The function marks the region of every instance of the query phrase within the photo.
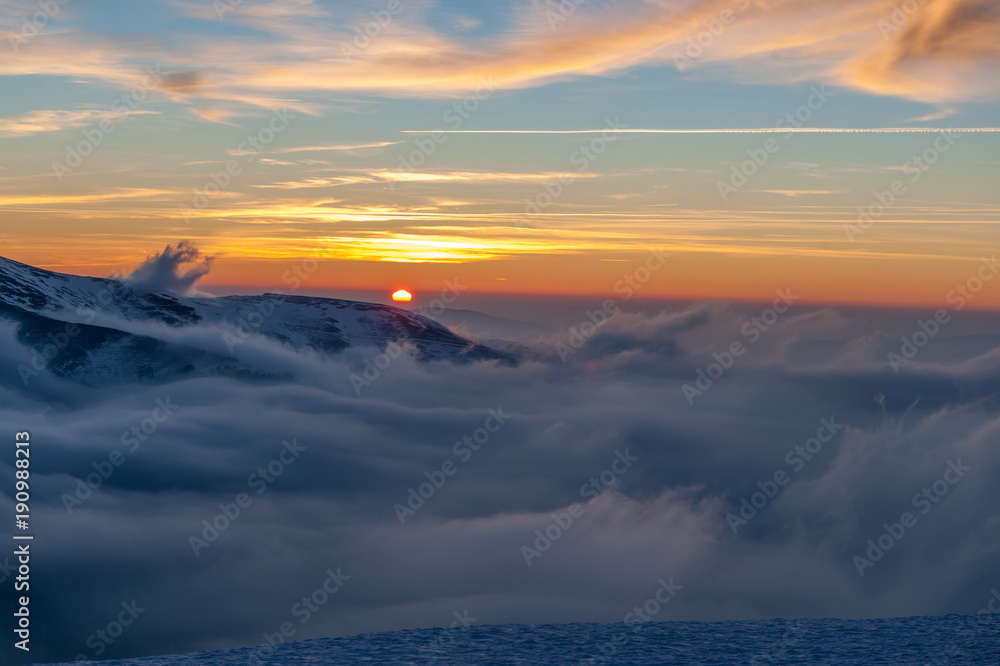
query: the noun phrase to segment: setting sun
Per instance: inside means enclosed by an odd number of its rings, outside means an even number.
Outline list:
[[[399,302],[408,302],[412,300],[412,295],[408,291],[404,290],[399,290],[392,294],[392,300]]]

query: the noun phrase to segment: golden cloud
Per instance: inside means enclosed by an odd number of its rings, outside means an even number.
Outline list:
[[[275,106],[273,95],[296,93],[363,92],[396,96],[463,97],[489,81],[498,88],[525,88],[574,77],[613,74],[641,65],[659,64],[689,70],[714,66],[745,82],[821,80],[874,93],[942,103],[999,97],[997,70],[1000,60],[1000,5],[994,0],[706,0],[681,3],[649,0],[629,4],[591,1],[577,6],[569,17],[554,1],[515,5],[514,27],[492,37],[472,39],[433,28],[428,6],[412,6],[361,39],[355,29],[374,19],[360,8],[355,16],[333,16],[312,0],[245,3],[225,20],[251,27],[259,34],[224,38],[189,34],[182,47],[114,42],[79,30],[35,40],[0,62],[0,75],[41,74],[96,79],[123,86],[135,84],[137,60],[161,62],[167,77],[163,92],[178,98],[198,97],[261,106]],[[286,105],[315,114],[316,106],[293,100]],[[218,24],[218,17],[184,4],[188,11]]]

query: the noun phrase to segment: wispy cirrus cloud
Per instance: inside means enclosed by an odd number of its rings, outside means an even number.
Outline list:
[[[350,58],[337,57],[338,44],[352,44],[356,34],[351,28],[372,19],[359,7],[335,12],[311,0],[288,0],[242,4],[225,23],[255,30],[253,38],[239,33],[223,39],[195,31],[184,36],[183,46],[111,42],[100,35],[78,30],[48,36],[0,62],[0,75],[34,74],[79,77],[124,86],[136,77],[135,61],[159,62],[169,74],[162,92],[186,104],[199,97],[210,110],[223,101],[254,106],[273,106],[275,96],[356,92],[396,97],[463,97],[487,80],[500,89],[524,89],[573,78],[618,75],[644,65],[677,66],[691,40],[725,12],[739,8],[736,18],[692,61],[683,65],[684,72],[700,70],[750,83],[784,83],[817,79],[879,95],[891,95],[940,104],[999,97],[1000,89],[994,73],[1000,63],[1000,10],[994,0],[924,0],[913,12],[900,14],[895,0],[846,0],[837,4],[816,0],[697,0],[681,4],[644,0],[625,9],[614,2],[597,0],[576,6],[571,17],[552,26],[550,3],[513,4],[507,26],[483,41],[437,26],[428,6],[413,6],[384,25],[366,47]],[[174,3],[175,10],[218,24],[218,17],[210,7]],[[337,100],[327,98],[323,103],[288,102],[309,113]]]
[[[140,188],[119,188],[111,191],[99,194],[32,195],[6,195],[0,194],[0,207],[17,206],[40,206],[77,203],[109,202],[121,200],[142,199],[162,199],[163,197],[175,195],[172,190]]]
[[[362,175],[343,175],[327,177],[310,177],[292,181],[287,181],[256,185],[255,187],[263,189],[282,189],[291,190],[329,187],[358,184],[394,182],[427,183],[546,183],[555,182],[568,175],[558,172],[524,173],[478,171],[405,172],[389,170],[374,170]],[[573,179],[591,179],[599,177],[598,173],[574,173]]]
[[[343,185],[364,184],[378,182],[375,178],[364,176],[337,176],[335,177],[311,177],[293,181],[286,181],[255,185],[254,187],[261,189],[269,189],[292,190],[333,187]]]
[[[311,146],[280,148],[270,152],[283,154],[287,153],[306,152],[345,151],[349,152],[367,149],[373,149],[386,147],[403,143],[402,141],[385,141],[378,142],[351,144],[340,144]]]
[[[124,114],[120,111],[109,109],[85,109],[81,110],[36,110],[16,116],[0,118],[0,138],[22,137],[42,133],[59,131],[90,126],[103,120],[115,120]],[[129,115],[155,114],[158,112],[145,110],[128,111]]]
[[[381,180],[397,182],[447,182],[480,183],[487,182],[510,183],[547,183],[557,181],[561,178],[566,178],[567,174],[559,172],[521,173],[478,171],[426,172],[408,172],[383,170],[371,172],[371,175]],[[590,179],[600,177],[595,173],[573,173],[572,179]]]
[[[385,142],[377,142],[349,144],[320,145],[280,148],[264,151],[263,154],[290,154],[304,152],[343,152],[349,154],[364,154],[368,152],[374,152],[381,148],[404,143],[400,141],[387,141]],[[238,157],[261,154],[261,151],[230,149],[227,154]],[[313,162],[318,163],[314,160],[307,160],[303,163]],[[324,164],[326,162],[317,162]]]
[[[906,122],[931,122],[944,119],[953,115],[958,111],[954,108],[941,108],[933,112],[907,120]]]
[[[779,195],[794,198],[816,195],[825,195],[840,194],[846,192],[843,190],[820,190],[798,189],[772,189],[768,190],[753,190],[756,192]]]

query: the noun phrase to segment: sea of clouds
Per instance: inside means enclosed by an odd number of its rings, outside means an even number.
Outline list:
[[[903,616],[978,612],[1000,583],[1000,411],[1000,336],[996,316],[959,312],[901,365],[890,361],[935,313],[810,307],[776,297],[774,304],[698,303],[657,309],[622,306],[598,326],[583,308],[577,324],[510,342],[518,363],[419,363],[408,350],[390,361],[359,397],[349,379],[383,351],[356,347],[332,356],[253,336],[235,351],[241,363],[295,379],[256,381],[211,376],[169,383],[87,387],[44,373],[25,387],[15,368],[32,353],[17,342],[15,322],[0,325],[0,420],[10,432],[31,431],[33,516],[32,611],[40,634],[33,660],[62,660],[178,652],[455,623],[621,621],[638,607],[651,620]],[[221,329],[143,326],[143,333],[214,349],[221,347]],[[14,467],[3,460],[1,510],[11,516]],[[669,584],[669,603],[646,604]],[[0,554],[0,575],[10,584],[10,565]]]

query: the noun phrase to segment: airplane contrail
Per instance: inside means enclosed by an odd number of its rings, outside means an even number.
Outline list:
[[[609,132],[617,134],[623,133],[640,134],[751,134],[826,133],[840,134],[844,133],[895,134],[925,134],[946,132],[967,134],[986,133],[1000,133],[1000,127],[956,128],[907,127],[899,128],[840,128],[772,127],[768,128],[689,129],[640,129],[636,128],[616,129],[605,128],[601,129],[571,130],[518,130],[514,129],[496,130],[451,130],[447,129],[425,130],[404,130],[400,133],[417,134],[445,133],[452,134],[599,134]]]

